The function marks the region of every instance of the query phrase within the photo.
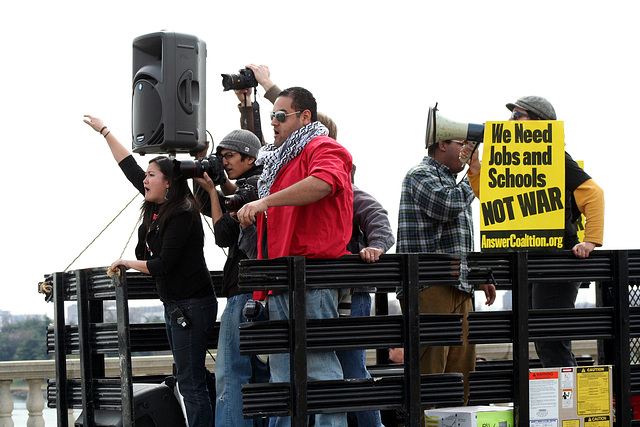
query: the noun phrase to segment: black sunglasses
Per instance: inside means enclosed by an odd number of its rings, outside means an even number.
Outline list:
[[[529,114],[525,113],[515,110],[512,111],[511,119],[514,120],[518,120],[522,117],[531,118]]]

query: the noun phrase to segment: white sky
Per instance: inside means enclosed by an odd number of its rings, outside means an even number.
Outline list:
[[[195,35],[207,43],[207,127],[216,142],[239,124],[234,93],[222,92],[220,73],[235,73],[247,63],[268,64],[274,81],[283,88],[298,85],[313,91],[320,109],[339,124],[339,141],[349,149],[357,166],[356,184],[373,195],[387,208],[395,231],[401,181],[407,170],[423,158],[427,107],[438,101],[441,114],[457,121],[478,123],[509,118],[505,104],[527,94],[549,98],[565,126],[566,149],[606,191],[605,249],[637,249],[637,230],[627,217],[638,209],[633,168],[640,154],[636,125],[640,95],[638,83],[639,2],[631,1],[392,1],[337,1],[139,2],[15,2],[0,18],[2,41],[0,140],[5,148],[1,176],[5,183],[0,221],[3,225],[2,290],[0,309],[19,313],[53,313],[53,304],[46,304],[35,287],[45,274],[63,270],[136,193],[117,167],[103,139],[81,121],[84,113],[101,117],[117,137],[130,147],[132,42],[135,37],[164,29]],[[70,269],[108,265],[119,257],[137,220],[142,198],[138,198]],[[225,256],[209,236],[205,250],[210,270],[222,269]],[[266,141],[273,142],[267,115],[271,105],[260,97]],[[133,245],[129,245],[124,257],[133,258]],[[144,168],[149,159],[137,159]]]

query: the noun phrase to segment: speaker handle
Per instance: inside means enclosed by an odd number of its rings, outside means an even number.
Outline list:
[[[192,70],[186,70],[179,79],[177,87],[177,98],[180,104],[184,111],[188,114],[192,114],[194,110],[192,99],[193,72]],[[181,89],[183,89],[185,93],[181,93]]]

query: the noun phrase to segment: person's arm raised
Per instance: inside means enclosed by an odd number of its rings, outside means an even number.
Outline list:
[[[94,130],[98,132],[105,138],[115,160],[118,164],[125,158],[132,154],[125,148],[109,130],[104,124],[104,123],[100,118],[89,115],[84,115],[84,122],[91,126]]]

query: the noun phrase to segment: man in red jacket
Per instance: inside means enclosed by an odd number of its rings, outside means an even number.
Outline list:
[[[350,178],[352,159],[348,151],[328,135],[328,130],[317,119],[317,105],[314,97],[308,90],[294,86],[281,92],[275,102],[271,115],[274,132],[274,144],[265,146],[260,150],[256,164],[263,165],[263,173],[258,183],[259,200],[245,205],[237,214],[241,223],[256,221],[258,233],[258,259],[287,256],[303,256],[309,258],[335,258],[349,253],[346,248],[352,234],[353,194]],[[310,352],[307,358],[308,380],[330,380],[343,378],[341,366],[334,352]],[[338,289],[320,289],[306,292],[307,318],[338,318],[337,306]],[[289,354],[275,354],[270,356],[272,382],[289,382]],[[288,292],[269,295],[269,319],[285,319],[289,317]],[[316,426],[346,426],[346,415],[340,414],[316,414]],[[290,419],[286,417],[276,419],[276,427],[290,425]]]

